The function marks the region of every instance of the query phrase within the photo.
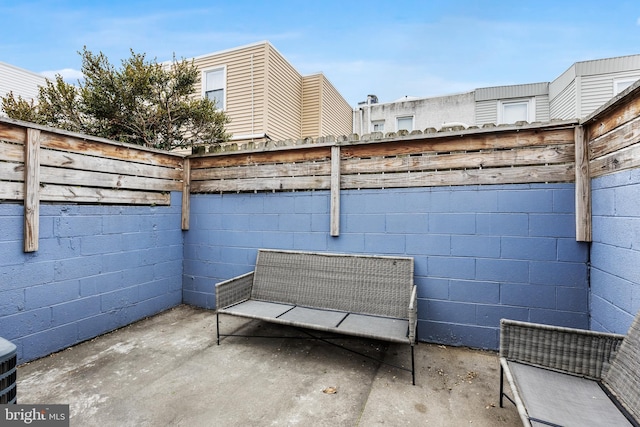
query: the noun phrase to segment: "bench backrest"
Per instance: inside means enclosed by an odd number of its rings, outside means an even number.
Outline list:
[[[635,419],[636,421],[640,421],[640,311],[636,316],[627,334],[621,344],[609,368],[603,375],[603,381],[616,397],[625,407]]]
[[[304,306],[401,318],[407,319],[413,280],[413,258],[361,255],[320,253],[268,250],[260,250],[257,258],[252,291],[252,298]]]

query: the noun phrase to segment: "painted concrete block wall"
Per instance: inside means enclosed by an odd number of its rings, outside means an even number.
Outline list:
[[[23,208],[22,204],[0,203],[0,336],[17,344],[19,363],[25,362],[51,353],[162,311],[181,303],[182,287],[183,238],[181,228],[181,193],[173,193],[170,207],[97,206],[41,204],[39,251],[32,253],[23,253]]]
[[[499,319],[503,317],[575,327],[588,327],[587,245],[575,241],[574,210],[574,186],[569,184],[515,185],[343,191],[341,195],[341,232],[339,237],[329,236],[329,192],[308,192],[206,195],[193,195],[191,201],[191,229],[185,236],[184,302],[208,308],[215,308],[214,283],[252,270],[258,248],[277,248],[337,252],[407,255],[415,258],[415,280],[419,290],[419,340],[492,349],[498,348]]]
[[[595,330],[626,334],[635,314],[640,310],[640,169],[636,169],[617,173],[592,180],[592,191],[593,241],[591,251],[591,327]]]

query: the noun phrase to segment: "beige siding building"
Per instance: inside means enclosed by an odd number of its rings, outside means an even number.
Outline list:
[[[349,105],[322,73],[303,76],[267,41],[218,52],[193,58],[194,64],[201,72],[201,81],[198,95],[215,100],[218,107],[223,109],[232,120],[226,130],[232,134],[232,140],[247,141],[298,139],[309,137],[316,138],[320,136],[349,134],[352,130],[352,109]]]

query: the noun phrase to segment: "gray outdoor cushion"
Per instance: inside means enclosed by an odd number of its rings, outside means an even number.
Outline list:
[[[341,323],[337,330],[340,332],[358,336],[382,338],[391,342],[406,342],[406,338],[409,324],[408,320],[402,319],[386,318],[373,316],[363,315],[352,313]]]
[[[224,309],[225,313],[254,318],[276,318],[295,307],[291,305],[262,301],[248,300],[246,301]]]
[[[596,381],[515,362],[509,361],[508,365],[533,426],[556,425],[566,427],[606,427],[632,426],[609,398]],[[536,419],[544,421],[549,424],[534,421]]]
[[[603,375],[603,381],[609,389],[618,399],[631,414],[635,419],[640,420],[640,312],[635,318],[629,330],[609,368]]]
[[[329,310],[301,307],[296,307],[279,317],[280,319],[288,321],[295,325],[296,324],[302,325],[307,324],[315,325],[326,328],[334,328],[343,320],[347,313]]]

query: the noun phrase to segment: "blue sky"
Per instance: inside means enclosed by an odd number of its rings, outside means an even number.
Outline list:
[[[94,53],[103,52],[115,66],[130,55],[130,49],[162,62],[173,57],[188,58],[268,39],[303,75],[322,71],[353,107],[369,94],[376,94],[381,102],[389,102],[407,95],[422,97],[450,94],[489,86],[552,81],[575,62],[640,53],[640,5],[638,1],[543,0],[537,1],[474,1],[468,0],[372,1],[250,1],[246,0],[172,1],[157,0],[61,1],[0,0],[0,60],[33,71],[76,76],[81,64],[80,52],[85,45]]]

